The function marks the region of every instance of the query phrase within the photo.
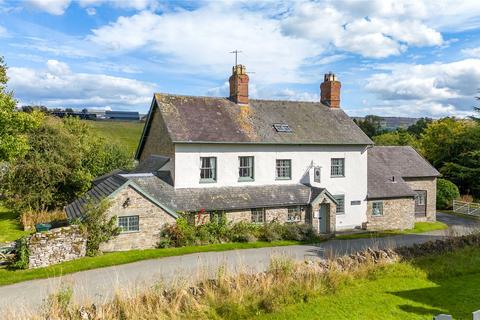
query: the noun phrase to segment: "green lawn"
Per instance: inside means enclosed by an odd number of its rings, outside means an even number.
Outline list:
[[[448,228],[448,225],[438,221],[436,222],[419,222],[415,223],[414,229],[405,230],[401,231],[397,230],[377,232],[371,231],[373,232],[366,232],[350,234],[341,235],[337,235],[336,239],[344,240],[349,239],[354,239],[376,237],[385,237],[390,236],[410,234],[417,233],[421,233],[438,230],[443,230]]]
[[[0,286],[28,280],[58,276],[80,271],[110,266],[124,264],[142,260],[182,255],[199,252],[224,251],[238,249],[258,248],[262,247],[283,246],[301,244],[301,242],[295,241],[285,241],[259,242],[249,243],[234,243],[214,244],[202,246],[192,246],[177,248],[134,250],[129,251],[108,253],[95,257],[87,257],[44,268],[25,270],[16,270],[0,269]]]
[[[138,122],[110,121],[102,121],[88,121],[92,128],[107,139],[112,142],[124,146],[133,155],[136,150],[138,144],[141,136],[144,125],[144,123]]]
[[[0,204],[0,243],[5,242],[13,241],[18,239],[25,235],[29,234],[29,232],[24,231],[20,224],[18,220],[18,216],[14,212],[7,209]]]
[[[456,319],[471,319],[471,313],[480,308],[480,248],[466,248],[453,253],[420,258],[415,260],[411,263],[399,263],[378,269],[367,277],[350,281],[342,285],[337,291],[314,298],[307,302],[289,306],[275,313],[259,316],[258,319],[320,319],[324,320],[353,319],[376,319],[380,320],[397,319],[432,319],[434,315],[442,313],[450,314]]]

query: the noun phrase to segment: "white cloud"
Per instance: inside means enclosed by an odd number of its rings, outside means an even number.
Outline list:
[[[474,98],[477,94],[480,87],[480,59],[467,59],[449,63],[435,63],[422,65],[406,64],[385,65],[379,66],[384,72],[374,74],[367,79],[365,89],[377,95],[385,103],[389,103],[391,109],[398,113],[405,112],[411,114],[416,110],[422,110],[434,116],[444,115],[465,114],[471,113],[474,103]]]
[[[480,47],[475,47],[477,48],[470,48],[462,49],[461,51],[464,55],[469,57],[480,58]]]
[[[89,7],[91,8],[86,8],[86,13],[90,16],[96,15],[96,10],[97,9],[93,8]]]
[[[296,82],[307,81],[298,73],[298,68],[304,63],[306,58],[322,52],[322,48],[314,43],[307,40],[288,37],[282,34],[277,20],[267,19],[259,13],[253,12],[236,12],[234,20],[231,13],[236,10],[227,6],[218,6],[212,5],[192,11],[181,10],[162,15],[158,15],[145,11],[129,17],[121,17],[115,22],[97,29],[92,30],[92,35],[88,38],[93,42],[118,51],[137,50],[143,48],[162,54],[166,57],[166,62],[175,68],[194,73],[201,69],[206,73],[216,76],[225,75],[225,70],[232,65],[233,57],[229,52],[237,48],[243,50],[244,54],[240,54],[239,61],[247,65],[249,70],[254,71],[256,80],[266,83],[285,82]]]
[[[107,4],[118,8],[125,9],[143,10],[148,9],[155,9],[158,5],[158,0],[80,0],[79,2],[80,6],[84,7],[95,6],[99,6],[103,4]]]
[[[37,103],[52,107],[60,106],[67,107],[100,107],[111,106],[115,108],[141,109],[145,110],[148,106],[155,88],[154,84],[139,81],[126,78],[116,77],[100,74],[76,73],[70,70],[68,64],[55,60],[48,60],[45,70],[37,70],[28,68],[14,67],[9,68],[8,73],[10,78],[9,85],[15,92],[17,98],[24,103]]]
[[[29,0],[25,2],[29,5],[35,8],[46,12],[53,15],[63,15],[65,11],[69,6],[71,1],[69,0]]]
[[[320,42],[326,44],[330,43],[342,50],[360,54],[366,57],[380,58],[400,54],[410,46],[432,46],[442,44],[443,40],[440,33],[427,25],[418,17],[419,8],[415,6],[402,5],[398,2],[392,3],[385,1],[354,2],[348,1],[341,1],[331,2],[327,1],[319,3],[305,2],[298,3],[287,18],[282,21],[282,29],[285,34]]]
[[[7,33],[7,29],[0,25],[0,37],[4,37],[7,36],[8,32]]]

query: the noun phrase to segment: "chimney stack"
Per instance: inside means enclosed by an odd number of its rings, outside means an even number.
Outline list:
[[[340,94],[341,84],[336,78],[335,74],[330,72],[324,76],[324,82],[320,85],[321,95],[321,103],[325,104],[331,108],[340,108]]]
[[[248,86],[249,78],[246,73],[246,69],[244,65],[239,64],[232,67],[232,74],[229,79],[230,87],[230,100],[238,104],[249,104],[248,91]]]

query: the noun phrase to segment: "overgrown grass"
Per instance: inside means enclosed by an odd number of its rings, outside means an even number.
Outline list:
[[[419,258],[407,263],[399,263],[381,268],[371,273],[368,277],[362,278],[343,284],[332,294],[323,295],[305,303],[291,305],[279,312],[260,316],[259,319],[363,319],[431,319],[435,315],[442,313],[451,314],[456,319],[470,319],[473,311],[480,309],[480,302],[477,298],[480,294],[480,248],[465,248],[456,252]]]
[[[415,223],[414,229],[405,230],[399,231],[401,230],[383,231],[375,231],[358,233],[339,235],[336,236],[336,239],[344,240],[351,239],[367,238],[382,237],[386,237],[390,236],[411,234],[429,232],[429,231],[442,230],[449,228],[445,223],[440,222],[419,222]]]
[[[215,244],[200,246],[190,246],[175,248],[136,250],[118,252],[106,253],[100,256],[92,257],[86,257],[79,259],[44,268],[24,270],[18,270],[0,269],[0,285],[6,285],[29,280],[59,276],[80,271],[129,263],[143,260],[182,255],[200,252],[225,251],[230,250],[293,245],[302,244],[298,241],[284,241],[260,242],[249,243],[231,243]]]
[[[110,121],[88,121],[88,122],[96,132],[111,142],[125,147],[128,152],[133,156],[139,143],[144,125],[144,123],[138,122]]]
[[[18,239],[25,235],[29,234],[30,232],[24,231],[19,221],[18,215],[4,207],[0,204],[0,243],[5,242],[13,241]]]
[[[273,259],[267,272],[255,275],[247,274],[230,275],[224,268],[219,270],[215,279],[204,281],[196,286],[186,285],[170,288],[158,284],[137,295],[119,292],[114,300],[103,305],[78,307],[72,304],[67,290],[61,290],[49,300],[45,314],[34,313],[38,318],[77,319],[80,310],[99,319],[289,319],[430,319],[440,313],[452,314],[455,319],[469,319],[472,311],[480,309],[480,247],[465,247],[448,253],[431,255],[402,262],[390,263],[388,259],[375,261],[368,259],[359,263],[347,264],[340,268],[334,263],[327,273],[319,263],[301,264],[285,258]]]

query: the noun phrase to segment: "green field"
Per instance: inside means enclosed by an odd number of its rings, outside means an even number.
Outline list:
[[[25,235],[29,234],[29,232],[24,231],[18,219],[18,215],[12,211],[7,209],[0,204],[0,243],[5,242],[13,241],[18,239]]]
[[[88,122],[96,132],[107,139],[113,143],[124,146],[132,155],[134,155],[141,136],[144,125],[144,123],[138,122],[110,121],[88,121]]]
[[[444,313],[452,315],[454,319],[471,319],[471,313],[480,309],[480,248],[465,248],[452,253],[436,255],[416,259],[409,263],[399,263],[381,268],[369,274],[365,277],[353,279],[344,283],[332,293],[321,295],[304,303],[292,305],[273,313],[260,316],[259,319],[286,319],[320,319],[324,320],[351,319],[376,319],[380,320],[395,319],[432,319],[434,315]]]

